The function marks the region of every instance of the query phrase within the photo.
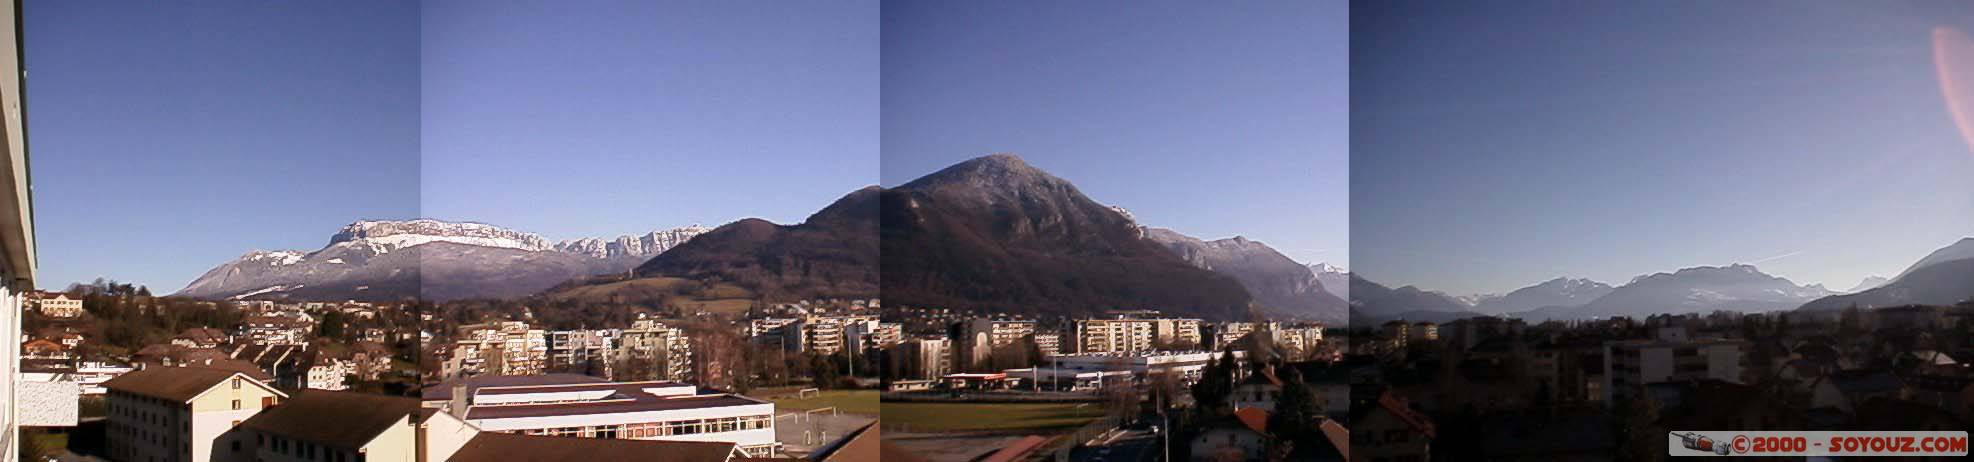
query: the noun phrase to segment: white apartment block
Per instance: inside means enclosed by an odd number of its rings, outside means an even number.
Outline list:
[[[1690,339],[1683,328],[1661,328],[1655,339],[1606,342],[1604,346],[1604,402],[1612,402],[1614,398],[1631,396],[1644,385],[1698,379],[1715,379],[1742,384],[1747,341],[1731,339]]]

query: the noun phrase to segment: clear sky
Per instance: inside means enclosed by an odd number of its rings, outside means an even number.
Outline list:
[[[1901,2],[1687,2],[1632,4],[1593,2],[1434,3],[1359,2],[1351,12],[1351,114],[1353,263],[1362,276],[1391,285],[1415,284],[1452,293],[1503,292],[1565,274],[1623,284],[1633,276],[1694,266],[1750,262],[1772,274],[1844,291],[1868,275],[1893,276],[1927,253],[1974,233],[1974,159],[1945,106],[1932,59],[1931,31],[1937,26],[1974,27],[1966,3],[1919,6]]]
[[[1343,261],[1348,258],[1347,7],[1341,2],[1278,1],[1229,4],[1192,2],[886,1],[883,6],[883,185],[894,186],[971,157],[1012,151],[1036,166],[1071,181],[1096,201],[1129,208],[1142,223],[1209,239],[1242,235],[1265,242],[1300,262]]]
[[[701,2],[431,1],[423,7],[423,126],[422,212],[433,218],[480,221],[543,234],[552,239],[617,236],[697,223],[713,226],[752,216],[792,224],[857,188],[878,183],[878,4],[874,1],[786,2]]]
[[[359,218],[404,218],[416,216],[418,169],[418,27],[416,6],[405,2],[267,2],[261,1],[125,2],[29,1],[23,7],[28,126],[42,287],[54,289],[101,276],[148,285],[158,293],[175,291],[207,269],[253,249],[320,248],[339,227]]]

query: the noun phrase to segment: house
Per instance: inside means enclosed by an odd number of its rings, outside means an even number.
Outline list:
[[[42,358],[57,359],[70,357],[68,348],[57,342],[42,338],[36,338],[23,343],[20,348],[22,358]]]
[[[1247,407],[1236,410],[1232,416],[1207,424],[1192,441],[1191,460],[1200,461],[1269,461],[1269,449],[1275,446],[1274,438],[1267,431],[1269,412],[1256,407]]]
[[[1275,402],[1279,399],[1284,384],[1277,376],[1272,367],[1262,368],[1261,373],[1251,374],[1236,386],[1230,397],[1230,401],[1234,409],[1256,408],[1266,412],[1275,412]]]
[[[359,342],[354,345],[351,355],[352,371],[360,380],[378,380],[386,371],[390,370],[392,355],[390,350],[381,343],[373,342]]]
[[[228,448],[220,449],[233,461],[418,462],[418,430],[415,424],[420,415],[419,401],[411,398],[335,391],[307,390],[298,393],[280,405],[268,409],[241,423],[238,430],[239,435]]]
[[[1947,410],[1963,420],[1974,419],[1974,377],[1959,376],[1909,375],[1902,378],[1906,385],[1903,399],[1917,402]]]
[[[1478,459],[1494,461],[1606,461],[1617,448],[1616,438],[1608,421],[1601,415],[1591,413],[1558,415],[1505,413],[1485,418],[1477,430],[1480,434],[1481,453],[1473,456]]]
[[[285,399],[288,395],[239,371],[192,367],[153,367],[129,372],[103,383],[107,391],[106,452],[113,460],[173,462],[213,461],[215,445],[228,448],[243,442],[222,438],[241,422]]]
[[[170,344],[191,348],[215,348],[232,341],[232,337],[221,330],[207,327],[186,329],[173,338]]]
[[[1811,385],[1811,408],[1828,407],[1840,410],[1846,414],[1856,414],[1858,404],[1872,398],[1898,398],[1904,389],[1903,381],[1889,371],[1876,369],[1840,371],[1829,374],[1819,381]]]
[[[1858,408],[1851,430],[1900,431],[1964,431],[1968,428],[1953,413],[1938,407],[1911,401],[1877,397],[1869,399]]]
[[[1693,429],[1714,428],[1760,430],[1792,428],[1790,424],[1798,417],[1789,413],[1771,397],[1753,386],[1712,379],[1700,379],[1683,382],[1670,382],[1647,385],[1644,391],[1661,405],[1659,424],[1664,428],[1688,428]]]
[[[32,294],[33,307],[43,315],[54,318],[72,318],[79,317],[84,314],[83,301],[79,299],[70,297],[64,293],[43,293]]]
[[[1385,390],[1377,397],[1375,406],[1366,406],[1352,421],[1350,454],[1359,460],[1421,461],[1430,460],[1430,443],[1436,436],[1436,430],[1431,419],[1411,407],[1409,401]]]

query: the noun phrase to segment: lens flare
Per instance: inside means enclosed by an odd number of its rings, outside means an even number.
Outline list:
[[[1968,93],[1974,90],[1974,43],[1967,35],[1956,29],[1945,27],[1936,27],[1932,32],[1934,61],[1945,102],[1963,139],[1970,146],[1970,152],[1974,152],[1974,96]]]

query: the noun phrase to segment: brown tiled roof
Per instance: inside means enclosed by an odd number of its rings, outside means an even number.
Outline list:
[[[308,390],[299,393],[292,398],[245,421],[242,426],[264,432],[343,449],[358,449],[419,409],[419,400],[385,395],[317,390]]]
[[[200,367],[152,367],[125,373],[103,383],[106,389],[179,402],[185,402],[236,375],[237,371]]]
[[[575,461],[652,461],[675,462],[727,462],[734,452],[735,443],[607,439],[519,435],[490,432],[483,432],[476,436],[450,458],[449,462],[552,462]]]
[[[810,460],[820,462],[876,462],[881,460],[881,434],[876,420],[849,435],[819,449],[808,456]]]

